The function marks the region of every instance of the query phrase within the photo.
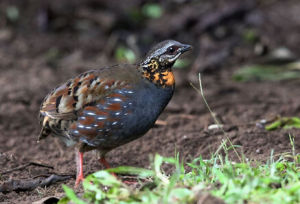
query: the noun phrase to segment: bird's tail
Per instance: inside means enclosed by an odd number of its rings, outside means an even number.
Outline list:
[[[42,128],[39,135],[38,140],[38,142],[43,139],[47,137],[47,136],[51,134],[52,131],[49,125],[49,117],[45,116],[46,117],[43,117],[41,121],[42,123]]]

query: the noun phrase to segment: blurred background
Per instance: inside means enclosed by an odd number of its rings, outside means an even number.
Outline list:
[[[90,69],[117,64],[140,62],[151,46],[165,39],[172,39],[193,45],[194,49],[175,63],[176,93],[161,118],[161,123],[142,138],[111,152],[108,159],[112,162],[112,166],[129,165],[145,167],[149,162],[149,154],[159,153],[165,156],[174,154],[175,148],[186,160],[197,155],[209,156],[219,146],[223,136],[219,130],[209,128],[214,122],[200,95],[191,87],[190,82],[198,86],[198,73],[202,72],[202,82],[207,100],[235,144],[242,146],[241,151],[251,158],[264,160],[273,148],[278,153],[290,150],[288,134],[298,135],[295,139],[296,148],[299,152],[299,130],[280,130],[273,132],[265,130],[264,124],[281,116],[300,116],[300,98],[299,89],[300,65],[299,61],[300,49],[300,4],[298,0],[171,0],[149,1],[132,0],[128,1],[106,0],[0,0],[0,166],[8,169],[19,165],[27,161],[37,160],[51,163],[58,172],[75,172],[72,151],[62,151],[63,147],[52,139],[35,144],[39,129],[37,116],[40,104],[50,90],[70,78]],[[47,171],[37,166],[22,171],[22,178],[28,178]],[[101,168],[97,163],[95,156],[89,153],[86,168],[89,173]],[[34,200],[36,191],[17,198]],[[2,182],[11,177],[20,177],[20,172],[1,177]],[[6,194],[4,199],[17,199],[13,194]]]

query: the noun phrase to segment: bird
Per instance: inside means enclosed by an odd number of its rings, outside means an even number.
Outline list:
[[[83,169],[83,154],[88,151],[97,150],[100,154],[99,162],[107,168],[111,168],[105,158],[106,153],[120,146],[130,142],[142,136],[150,129],[154,126],[155,122],[172,97],[175,89],[175,81],[172,67],[177,59],[184,53],[193,47],[190,45],[181,43],[174,40],[165,40],[155,45],[146,55],[140,63],[109,66],[88,71],[81,74],[54,88],[44,99],[41,105],[39,113],[39,117],[41,128],[38,141],[45,138],[50,135],[60,138],[67,146],[75,146],[76,150],[77,172],[75,186],[84,180]]]

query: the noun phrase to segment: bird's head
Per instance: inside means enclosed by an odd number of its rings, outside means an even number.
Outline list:
[[[192,46],[185,44],[183,44],[174,40],[166,40],[161,42],[156,45],[150,50],[146,56],[145,60],[141,64],[145,67],[148,65],[152,66],[152,64],[156,63],[158,69],[167,69],[172,67],[172,66],[179,57],[180,55],[189,50],[193,47]],[[156,67],[151,67],[154,68]]]
[[[192,48],[190,45],[185,44],[172,40],[166,40],[156,45],[149,51],[144,60],[140,65],[143,73],[143,76],[152,82],[160,86],[165,87],[174,87],[175,81],[174,76],[171,69],[173,65],[180,55]]]

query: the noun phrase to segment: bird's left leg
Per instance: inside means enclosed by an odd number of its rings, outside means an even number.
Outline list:
[[[105,156],[106,152],[99,151],[100,159],[98,161],[107,169],[111,168],[108,162],[106,161]],[[117,178],[117,175],[115,173],[111,173],[111,174]]]
[[[98,161],[104,166],[108,169],[111,168],[109,164],[106,160],[105,158],[105,154],[102,154],[100,151],[100,159]],[[132,185],[130,184],[135,184],[138,182],[134,181],[121,181],[126,184]],[[111,175],[115,176],[116,179],[120,179],[123,180],[122,179],[118,177],[115,173],[112,172]]]
[[[104,156],[101,156],[99,160],[98,161],[104,166],[106,166],[104,167],[108,169],[111,168],[109,164],[106,160]]]

